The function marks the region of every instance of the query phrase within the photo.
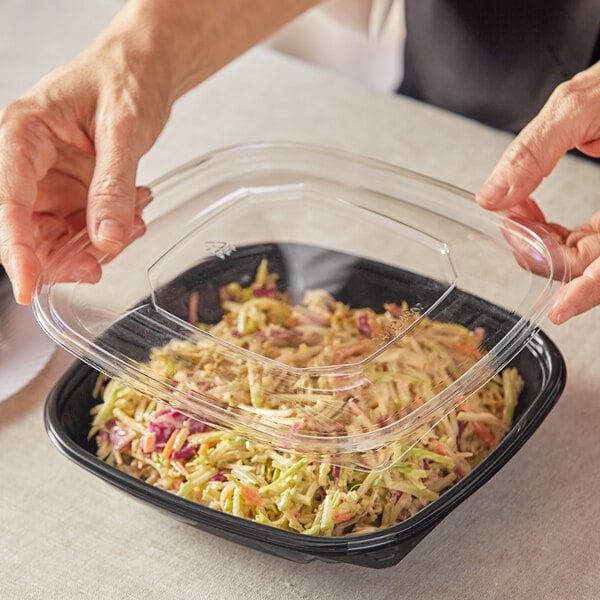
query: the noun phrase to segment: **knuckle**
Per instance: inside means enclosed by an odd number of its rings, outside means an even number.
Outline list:
[[[571,115],[580,111],[587,105],[587,91],[579,78],[575,77],[559,84],[549,98],[549,108],[554,119],[559,121],[567,118]]]
[[[540,155],[543,150],[536,141],[534,137],[518,138],[511,144],[506,153],[506,157],[510,164],[524,174],[528,176],[537,178],[545,175],[542,161]]]
[[[600,248],[595,236],[588,236],[577,243],[578,262],[581,266],[580,271],[595,279],[600,277]]]
[[[7,104],[0,113],[0,125],[5,126],[11,124],[20,119],[29,112],[29,105],[30,103],[22,99],[18,99]]]
[[[27,99],[19,99],[7,105],[0,113],[0,151],[8,153],[13,158],[21,158],[26,160],[33,169],[40,168],[41,158],[48,149],[48,128],[45,122],[45,116],[43,108],[35,101]]]
[[[133,189],[130,190],[130,183],[123,178],[116,176],[106,176],[101,178],[94,182],[90,190],[90,198],[95,202],[107,206],[123,206],[132,202],[133,193]]]
[[[14,101],[5,106],[0,113],[0,128],[11,131],[19,131],[23,130],[27,131],[39,125],[42,110],[38,103],[30,99],[22,98]]]
[[[129,195],[128,190],[123,181],[116,178],[102,178],[90,190],[89,216],[92,223],[96,223],[95,228],[102,221],[107,218],[120,222],[127,232],[131,229],[133,222],[134,205],[133,192]]]

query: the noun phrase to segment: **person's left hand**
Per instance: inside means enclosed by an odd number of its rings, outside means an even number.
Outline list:
[[[557,87],[539,114],[529,123],[506,149],[492,173],[476,196],[480,206],[492,210],[512,210],[527,218],[545,225],[557,239],[563,249],[566,261],[571,271],[572,279],[559,290],[553,300],[549,313],[552,322],[559,324],[600,304],[600,209],[593,215],[589,223],[570,229],[554,223],[547,223],[544,214],[529,196],[553,169],[561,157],[568,151],[575,148],[592,157],[600,157],[600,63],[597,64]]]

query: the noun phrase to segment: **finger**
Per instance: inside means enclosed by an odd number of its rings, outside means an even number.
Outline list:
[[[130,239],[128,241],[128,245],[132,242],[145,234],[146,230],[146,225],[140,217],[136,216],[134,220],[134,224]]]
[[[600,158],[600,140],[594,140],[591,142],[582,143],[577,145],[577,149],[588,156],[596,158]]]
[[[11,281],[16,302],[29,305],[36,282],[41,270],[41,266],[36,255],[30,220],[37,190],[36,175],[33,164],[26,158],[20,143],[14,141],[7,136],[1,136],[0,145],[0,259]]]
[[[529,197],[556,165],[561,156],[574,146],[571,135],[572,126],[566,116],[553,116],[550,126],[546,125],[547,115],[542,113],[524,129],[507,148],[490,176],[476,195],[476,199],[481,206],[496,210],[509,208],[519,204]]]
[[[574,279],[563,287],[556,296],[549,311],[549,317],[552,322],[556,324],[562,324],[577,315],[581,314],[594,307],[600,305],[600,258],[598,258],[586,268],[582,275]]]
[[[84,181],[60,170],[54,166],[38,184],[38,191],[35,209],[40,212],[59,214],[63,216],[67,216],[73,212],[86,208],[88,199],[89,180]]]
[[[594,215],[591,220],[591,224],[593,229],[597,232],[600,232],[600,211],[599,211],[594,214]]]
[[[78,232],[86,226],[86,207],[84,206],[83,208],[75,211],[65,217],[66,222],[68,223],[70,232],[73,234]],[[140,217],[144,209],[152,199],[152,196],[149,188],[143,187],[139,187],[136,191],[135,214],[136,217]],[[134,228],[135,226],[135,216],[134,218]]]
[[[20,191],[2,196],[9,198],[8,205],[0,206],[0,230],[9,236],[3,244],[2,260],[13,285],[16,302],[26,304],[30,303],[36,284],[49,257],[70,239],[70,235],[82,228],[82,224],[76,229],[58,214],[32,212],[34,203],[37,210],[41,207],[53,205],[61,206],[63,213],[85,204],[86,195],[82,184],[76,179],[51,171],[37,184],[35,170],[25,157],[18,161],[13,159],[9,167],[4,167],[0,161],[0,176],[8,188],[16,188]],[[7,183],[6,175],[12,175],[13,179]]]
[[[524,218],[541,223],[545,223],[546,221],[544,214],[537,203],[532,198],[528,198],[524,201],[514,206],[510,209],[512,213]]]
[[[541,123],[532,122],[509,146],[505,151],[490,176],[476,195],[477,202],[485,208],[497,210],[509,208],[523,202],[538,186],[544,177],[549,174],[563,154],[570,149],[569,145],[564,136],[564,130],[562,124],[544,134],[540,133]]]
[[[594,149],[600,136],[600,127],[594,107],[600,99],[600,64],[559,85],[538,115],[530,122],[507,148],[490,176],[476,196],[478,201],[483,207],[496,210],[508,208],[524,201],[553,169],[560,158],[568,151],[578,146],[583,148]]]
[[[565,237],[565,244],[566,248],[577,247],[581,244],[585,244],[594,239],[599,240],[599,237],[593,229],[591,225],[586,225],[580,226],[572,230],[566,230],[569,232]]]
[[[523,202],[513,207],[507,213],[510,218],[504,221],[502,232],[512,248],[515,257],[519,265],[536,273],[545,276],[549,274],[550,265],[545,261],[540,261],[538,250],[533,248],[529,240],[521,240],[521,231],[516,235],[510,222],[515,222],[524,226],[528,229],[535,232],[545,241],[553,259],[554,277],[562,278],[564,273],[562,253],[556,245],[563,246],[570,230],[557,223],[548,223],[542,211],[533,199],[529,198]]]
[[[33,236],[37,243],[47,240],[53,240],[67,235],[69,231],[68,225],[65,219],[57,215],[46,213],[34,212],[31,217],[31,221]]]
[[[510,246],[516,261],[523,269],[542,276],[546,278],[563,279],[566,273],[570,273],[570,266],[565,265],[566,261],[563,250],[564,238],[553,229],[552,225],[511,213],[510,217],[503,221],[501,231]],[[523,231],[523,226],[530,232],[534,232],[543,240],[547,253],[541,254],[536,244],[532,244],[530,233],[524,236]]]
[[[52,279],[46,283],[69,282],[75,282],[96,283],[101,278],[101,268],[96,257],[91,253],[86,251],[82,251],[62,257],[60,261],[52,261],[53,268],[45,272],[45,275]]]
[[[83,214],[83,219],[78,217],[76,221],[79,226],[71,232],[80,231],[85,225],[85,213],[87,205],[88,186],[78,179],[52,169],[39,183],[35,211],[42,213],[55,215],[59,217],[69,219],[75,215]]]
[[[140,216],[136,215],[135,214],[133,227],[130,235],[126,242],[125,246],[129,244],[146,233],[146,226],[143,220]],[[89,246],[86,250],[88,254],[94,257],[97,263],[103,265],[110,263],[112,259],[116,257],[116,254],[109,254],[105,253],[93,246]]]
[[[135,210],[136,214],[140,215],[144,209],[153,199],[152,193],[151,189],[145,186],[138,186],[136,189],[136,193]]]
[[[87,217],[89,237],[92,242],[99,250],[111,254],[116,254],[124,247],[132,232],[137,194],[135,184],[137,167],[141,152],[137,150],[133,135],[129,135],[133,129],[131,121],[122,120],[121,122],[105,122],[96,135],[96,164],[89,192]]]

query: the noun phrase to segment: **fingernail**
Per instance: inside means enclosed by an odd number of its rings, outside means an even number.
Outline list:
[[[550,307],[549,315],[550,319],[557,325],[565,323],[577,314],[576,308],[568,305],[565,306],[563,302],[557,302]]]
[[[509,190],[509,185],[502,175],[493,175],[485,182],[478,194],[478,200],[482,200],[485,204],[490,205],[496,204],[506,196]]]
[[[575,311],[571,310],[563,310],[558,311],[557,313],[552,315],[552,319],[554,323],[558,325],[563,324],[576,315]]]
[[[97,231],[97,236],[100,241],[104,242],[106,246],[112,246],[111,250],[117,251],[121,249],[123,245],[125,231],[123,226],[119,221],[109,218],[101,221]]]
[[[16,282],[11,282],[12,286],[13,295],[16,302],[20,304],[22,303],[20,298],[21,294],[20,288]]]

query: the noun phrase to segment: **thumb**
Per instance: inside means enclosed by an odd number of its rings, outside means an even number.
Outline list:
[[[526,200],[556,165],[561,156],[573,147],[570,133],[571,125],[564,119],[551,121],[549,125],[545,120],[545,115],[541,112],[513,141],[504,152],[495,168],[476,196],[477,202],[485,208],[496,210],[507,209],[520,204]]]
[[[485,208],[496,210],[511,208],[525,201],[546,176],[552,171],[561,157],[569,150],[578,147],[590,154],[594,154],[596,150],[595,146],[600,136],[600,124],[598,116],[598,106],[600,102],[600,63],[558,86],[537,116],[529,123],[506,149],[492,173],[476,196],[478,203]]]
[[[96,154],[96,163],[88,194],[88,204],[87,213],[88,233],[93,245],[104,253],[115,254],[122,250],[131,236],[134,223],[136,196],[136,188],[135,184],[137,168],[142,152],[133,135],[129,135],[131,128],[110,124],[97,131],[95,140]]]

